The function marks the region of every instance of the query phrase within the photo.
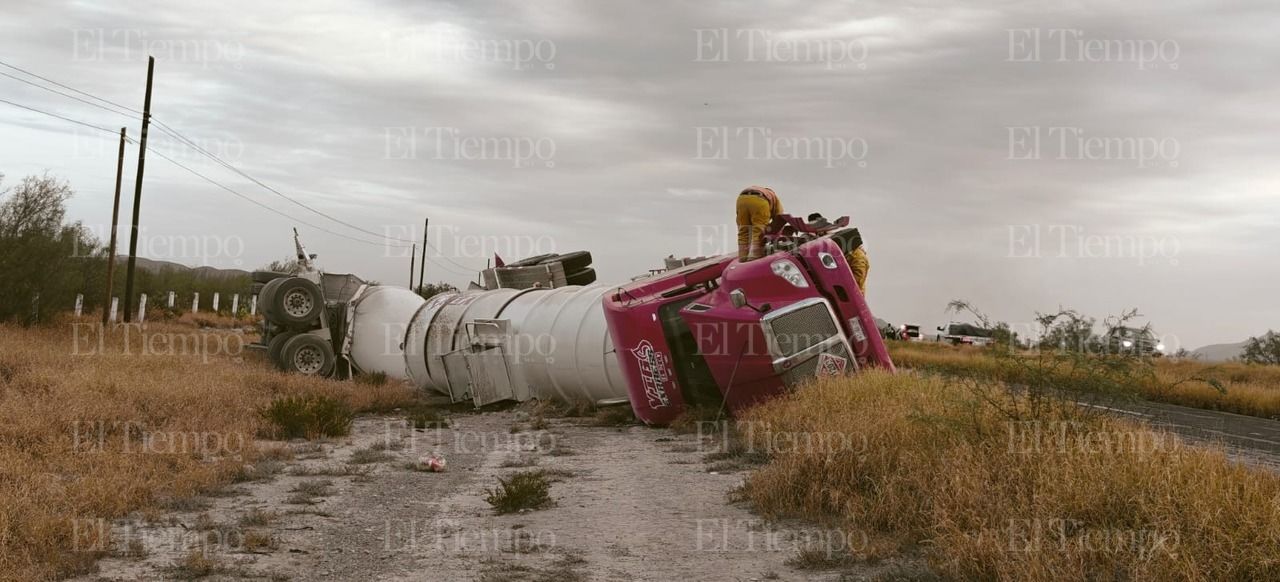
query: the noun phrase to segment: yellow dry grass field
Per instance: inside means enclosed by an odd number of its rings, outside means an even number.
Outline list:
[[[1249,365],[1235,362],[1214,364],[1184,359],[1158,358],[1153,361],[1154,375],[1150,381],[1139,383],[1133,387],[1145,398],[1155,401],[1266,418],[1280,417],[1280,366]],[[988,349],[932,343],[887,341],[893,361],[900,367],[974,378],[1018,382],[1017,367],[1003,365]],[[1221,383],[1221,391],[1206,383],[1207,378]]]
[[[750,446],[771,453],[771,462],[749,477],[740,494],[768,517],[796,517],[824,523],[841,531],[851,553],[869,561],[904,552],[919,552],[943,580],[1096,580],[1161,581],[1280,580],[1280,476],[1232,462],[1220,451],[1188,445],[1171,435],[1109,417],[1083,416],[1064,406],[1033,420],[1013,420],[977,403],[962,384],[907,374],[868,373],[849,379],[822,381],[753,410],[738,426]]]
[[[397,382],[380,386],[311,379],[277,373],[244,348],[251,338],[240,330],[232,329],[221,319],[147,323],[146,327],[120,325],[103,332],[92,317],[39,328],[0,325],[0,579],[36,580],[57,578],[86,571],[110,544],[100,523],[136,511],[156,508],[227,485],[261,454],[255,439],[271,429],[260,412],[276,398],[289,395],[321,394],[343,401],[355,411],[387,410],[413,402],[413,390]]]

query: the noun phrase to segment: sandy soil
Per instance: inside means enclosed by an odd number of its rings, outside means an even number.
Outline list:
[[[703,458],[717,446],[707,439],[652,428],[587,426],[582,419],[551,419],[544,430],[529,430],[522,411],[453,415],[450,429],[409,430],[397,417],[364,417],[356,421],[350,437],[325,443],[287,442],[294,457],[253,467],[260,479],[234,485],[224,494],[178,505],[164,514],[138,515],[114,523],[112,553],[99,563],[100,573],[81,580],[221,579],[226,580],[654,580],[866,580],[895,565],[851,565],[835,570],[797,570],[786,563],[804,549],[824,549],[859,543],[840,534],[766,522],[730,500],[728,493],[742,482],[745,471],[708,465]],[[534,511],[498,516],[483,498],[499,477],[532,468],[552,471],[554,506]],[[445,473],[414,471],[414,462],[434,452],[448,461]],[[371,449],[385,442],[385,451]]]

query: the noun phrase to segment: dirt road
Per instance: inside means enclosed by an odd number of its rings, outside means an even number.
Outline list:
[[[111,555],[100,562],[100,573],[83,580],[219,579],[312,580],[584,580],[864,580],[896,565],[853,565],[830,571],[799,570],[787,564],[802,551],[859,543],[834,532],[771,525],[729,499],[728,493],[742,481],[744,472],[710,466],[702,460],[716,446],[697,436],[652,428],[588,426],[582,419],[550,419],[542,430],[530,430],[522,412],[455,415],[448,429],[409,430],[395,417],[358,418],[350,437],[329,443],[289,443],[294,458],[262,463],[226,494],[183,505],[164,515],[137,516],[114,523]],[[553,478],[554,507],[525,513],[497,515],[483,498],[499,477],[530,469],[546,469]],[[410,464],[435,451],[448,461],[443,474],[414,470]]]

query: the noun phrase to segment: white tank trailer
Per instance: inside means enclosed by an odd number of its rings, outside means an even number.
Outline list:
[[[611,343],[601,299],[610,287],[598,285],[569,285],[520,289],[504,288],[443,293],[425,300],[410,289],[369,284],[355,276],[320,272],[294,232],[298,268],[295,273],[254,272],[255,289],[264,315],[262,348],[268,352],[268,359],[285,371],[324,376],[380,373],[450,397],[455,403],[470,399],[477,407],[505,400],[551,399],[612,404],[628,402],[626,384]],[[589,252],[537,256],[523,261],[534,274],[551,266],[561,281],[594,281]],[[563,269],[571,264],[575,270],[566,276]]]
[[[440,294],[426,301],[410,290],[383,286],[369,287],[350,302],[349,355],[355,371],[405,379],[415,386],[449,396],[455,402],[471,399],[477,407],[504,400],[555,399],[567,401],[587,400],[601,404],[621,403],[627,401],[627,387],[614,352],[601,303],[608,286],[592,285],[542,289],[502,289]]]

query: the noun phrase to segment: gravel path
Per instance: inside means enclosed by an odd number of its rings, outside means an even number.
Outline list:
[[[289,443],[294,458],[259,464],[260,480],[236,484],[226,495],[202,499],[160,515],[136,516],[113,524],[113,552],[99,563],[101,572],[82,580],[208,579],[213,580],[577,581],[614,580],[864,580],[890,566],[854,565],[835,570],[796,570],[786,563],[803,549],[825,548],[846,540],[840,533],[799,529],[766,522],[729,500],[728,493],[743,481],[743,470],[711,471],[703,459],[714,447],[708,440],[663,429],[589,426],[582,419],[550,419],[542,430],[530,430],[522,412],[453,415],[450,429],[409,430],[395,417],[358,418],[350,437],[326,443]],[[483,498],[499,477],[537,468],[550,472],[553,506],[540,510],[497,516]],[[449,465],[443,473],[415,471],[411,464],[432,452],[442,454]]]

